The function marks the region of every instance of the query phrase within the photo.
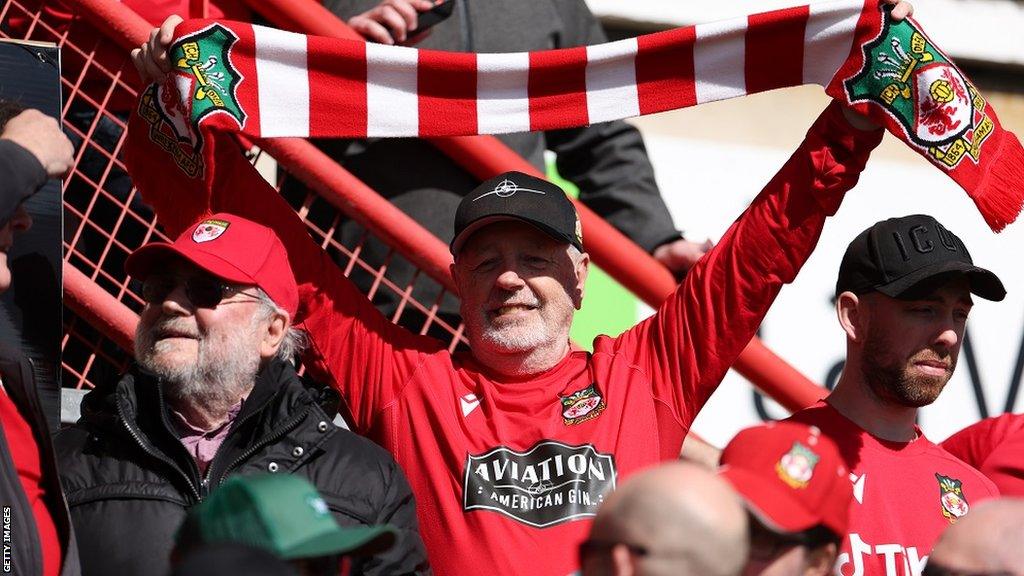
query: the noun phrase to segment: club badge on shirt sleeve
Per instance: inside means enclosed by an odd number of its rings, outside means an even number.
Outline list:
[[[942,514],[952,523],[956,522],[959,518],[967,514],[969,510],[969,505],[963,490],[961,481],[935,473],[940,489],[940,501]]]
[[[593,384],[568,396],[561,397],[563,421],[566,426],[578,424],[596,418],[607,406],[595,382]]]

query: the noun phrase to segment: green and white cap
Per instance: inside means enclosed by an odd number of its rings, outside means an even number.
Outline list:
[[[341,527],[333,517],[327,505],[314,486],[302,478],[285,473],[233,477],[227,480],[205,500],[190,510],[178,534],[178,541],[187,540],[200,543],[238,542],[266,549],[285,559],[296,559],[335,555],[368,555],[386,550],[394,544],[397,534],[396,529],[389,525]]]

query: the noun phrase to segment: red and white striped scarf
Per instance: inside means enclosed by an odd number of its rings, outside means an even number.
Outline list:
[[[453,136],[567,128],[681,108],[783,87],[812,83],[875,120],[951,176],[968,192],[994,231],[1013,221],[1024,203],[1024,151],[1015,135],[1002,129],[992,107],[911,19],[893,23],[875,0],[845,0],[781,10],[657,33],[600,45],[529,53],[481,54],[430,51],[303,35],[241,23],[194,20],[179,25],[170,58],[175,69],[163,86],[150,88],[143,96],[134,128],[135,141],[150,140],[167,150],[186,173],[212,183],[214,131],[239,132],[251,137],[362,137]]]

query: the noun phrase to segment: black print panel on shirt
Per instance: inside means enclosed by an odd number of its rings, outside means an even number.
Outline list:
[[[465,466],[464,491],[464,511],[483,510],[498,512],[530,526],[542,528],[581,518],[594,516],[605,495],[615,489],[616,473],[613,455],[598,453],[592,445],[571,446],[559,442],[546,440],[539,442],[526,452],[518,452],[505,447],[498,447],[478,455],[469,455]]]

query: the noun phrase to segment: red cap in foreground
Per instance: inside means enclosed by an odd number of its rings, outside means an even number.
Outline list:
[[[746,502],[749,510],[769,529],[782,533],[797,533],[822,524],[841,538],[847,533],[852,490],[848,472],[834,442],[821,434],[817,427],[790,422],[774,422],[765,425],[748,428],[739,432],[725,448],[721,457],[720,475],[729,481]]]

